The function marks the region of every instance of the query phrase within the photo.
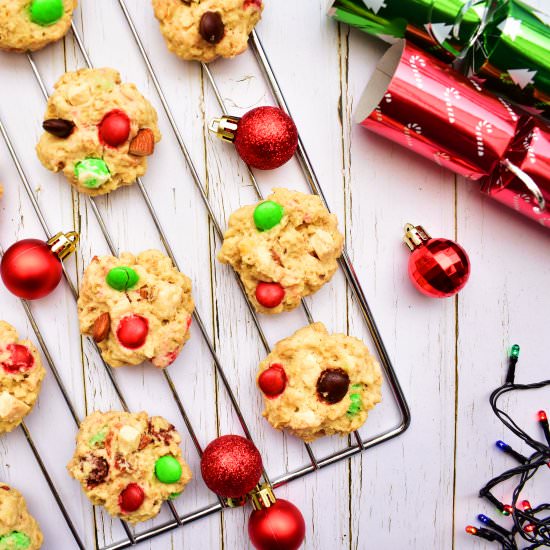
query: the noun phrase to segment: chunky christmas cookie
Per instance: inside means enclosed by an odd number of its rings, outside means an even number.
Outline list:
[[[189,337],[189,329],[194,308],[190,279],[175,268],[168,257],[156,250],[148,250],[136,256],[125,252],[118,258],[112,256],[94,257],[84,274],[78,304],[81,333],[92,336],[97,343],[104,360],[111,366],[136,365],[150,359],[156,367],[164,368],[175,360]]]
[[[34,518],[29,514],[24,498],[18,491],[0,482],[0,550],[37,550],[41,547],[43,540],[43,536],[38,524]]]
[[[180,446],[181,438],[173,425],[160,416],[150,417],[144,412],[134,413],[112,411],[107,413],[95,412],[87,417],[82,423],[76,439],[77,443],[74,455],[67,467],[71,476],[80,482],[83,490],[93,504],[104,506],[109,514],[133,523],[145,521],[154,517],[159,513],[163,501],[178,497],[192,477],[191,471],[182,457]]]
[[[153,153],[155,145],[161,138],[157,123],[157,113],[150,103],[139,92],[134,84],[121,83],[120,74],[112,68],[86,69],[65,73],[56,84],[54,93],[49,98],[43,126],[45,131],[36,148],[39,159],[46,168],[54,172],[62,171],[71,184],[80,191],[89,195],[98,195],[108,193],[122,186],[131,184],[146,172],[148,156]]]
[[[161,31],[170,50],[183,59],[209,62],[219,57],[233,57],[241,53],[246,49],[249,35],[260,19],[263,8],[262,0],[152,0],[155,14],[160,23]]]
[[[38,50],[50,43],[61,39],[67,32],[71,25],[73,12],[77,4],[77,0],[0,0],[0,50],[21,52]]]
[[[33,344],[28,340],[19,340],[17,332],[13,327],[4,321],[0,321],[0,434],[11,431],[21,423],[23,419],[31,410],[38,396],[45,373],[39,353]]]
[[[380,367],[363,342],[356,338],[341,334],[329,334],[323,323],[315,323],[299,330],[289,337],[277,343],[274,349],[260,365],[257,383],[264,396],[265,409],[263,414],[275,429],[284,429],[308,442],[325,435],[340,434],[344,435],[358,429],[365,422],[369,410],[381,401],[381,389],[382,379]]]
[[[224,241],[217,258],[222,262],[231,264],[239,274],[247,292],[257,311],[264,313],[276,313],[297,308],[302,298],[315,292],[331,279],[337,268],[337,260],[342,253],[343,237],[337,229],[337,218],[327,210],[318,196],[277,188],[266,200],[256,205],[242,207],[230,216],[229,227],[224,236]]]

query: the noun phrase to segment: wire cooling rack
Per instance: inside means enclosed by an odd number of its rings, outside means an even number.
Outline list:
[[[354,455],[397,436],[406,430],[410,422],[410,412],[391,362],[373,316],[346,249],[345,248],[339,262],[376,348],[377,354],[400,415],[399,424],[365,440],[356,431],[346,448],[320,458],[316,456],[308,444],[304,444],[309,458],[309,463],[271,479],[264,469],[263,476],[265,481],[275,487],[279,486]],[[190,170],[194,184],[198,190],[218,238],[223,239],[223,233],[198,172],[184,141],[153,66],[124,0],[118,0],[122,12],[134,39],[146,69],[153,83],[183,156]],[[217,502],[181,516],[171,501],[166,503],[174,519],[143,531],[135,530],[120,520],[127,539],[100,548],[100,550],[116,550],[127,548],[221,510],[228,504],[219,497]],[[246,437],[253,439],[230,384],[199,312],[195,310],[193,318],[205,342],[221,381],[225,388]],[[60,375],[28,302],[20,300],[72,418],[78,427],[80,421],[76,409]],[[82,550],[86,548],[79,533],[33,440],[25,423],[20,426],[78,547]],[[16,169],[45,235],[48,239],[54,234],[49,228],[21,162],[3,123],[0,117],[0,130]],[[249,43],[278,106],[290,115],[286,101],[257,33],[253,30]],[[162,375],[183,420],[197,453],[201,456],[202,450],[198,437],[169,373],[169,369],[163,369]],[[143,182],[138,178],[137,185],[167,254],[178,269],[178,265],[169,241]],[[297,153],[302,170],[312,193],[317,194],[328,208],[325,197],[301,139],[299,139]],[[112,255],[118,255],[118,248],[94,199],[86,197]],[[266,352],[270,353],[270,347],[258,318],[239,278],[235,272],[236,280],[245,299],[259,337]],[[228,113],[212,71],[208,65],[201,64],[222,111]],[[124,410],[130,410],[112,369],[103,361],[103,365]],[[45,99],[50,95],[31,53],[27,54],[30,67]],[[87,67],[94,66],[73,23],[72,32]],[[79,297],[76,285],[63,267],[64,276],[75,300]],[[259,199],[263,198],[253,171],[247,166],[251,183]],[[301,303],[309,324],[315,321],[306,303]]]

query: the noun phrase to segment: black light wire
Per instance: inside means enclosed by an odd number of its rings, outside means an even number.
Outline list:
[[[537,548],[550,547],[550,515],[542,515],[550,511],[550,504],[541,504],[532,508],[519,509],[517,504],[525,484],[532,479],[541,467],[550,467],[550,433],[547,419],[538,419],[545,441],[538,441],[525,432],[511,417],[508,413],[499,407],[499,400],[505,395],[513,391],[523,391],[543,388],[550,385],[550,379],[530,384],[515,384],[515,373],[519,355],[519,346],[515,345],[512,349],[505,383],[492,392],[489,401],[493,412],[502,423],[514,434],[535,451],[522,463],[491,479],[479,492],[479,496],[486,499],[503,513],[511,515],[514,522],[513,529],[507,530],[482,514],[477,517],[484,523],[483,527],[476,528],[469,526],[465,529],[470,534],[501,545],[502,550],[520,550],[518,535],[530,545],[522,546],[521,550],[533,550]],[[512,502],[510,506],[506,506],[491,492],[500,484],[517,476],[518,480],[513,492]],[[530,525],[531,531],[524,529]]]

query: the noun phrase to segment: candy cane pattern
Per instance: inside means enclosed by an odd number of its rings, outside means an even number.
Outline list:
[[[449,161],[450,157],[448,153],[444,152],[435,152],[433,156],[435,161],[438,165],[442,166],[442,161]]]
[[[539,138],[539,132],[538,128],[534,128],[524,140],[523,145],[527,153],[529,160],[532,164],[536,163],[537,159],[535,151],[535,145]]]
[[[485,153],[485,149],[483,136],[484,132],[490,135],[493,131],[492,124],[484,120],[478,122],[476,126],[477,153],[479,157],[483,157]]]
[[[516,122],[518,120],[518,116],[512,108],[510,104],[504,99],[500,97],[497,97],[498,101],[503,105],[509,114],[512,120],[512,121]]]
[[[455,117],[453,103],[452,99],[457,100],[457,101],[461,99],[461,96],[459,91],[453,87],[445,89],[444,96],[446,106],[448,118],[450,123],[453,124],[455,123]]]
[[[421,56],[417,55],[410,56],[410,63],[413,73],[414,79],[416,84],[419,89],[423,89],[423,78],[419,71],[418,66],[426,67],[425,60]]]
[[[479,84],[475,79],[469,79],[470,82],[473,86],[478,92],[482,92],[483,91],[482,87]]]
[[[419,135],[423,134],[422,133],[422,129],[421,126],[416,123],[408,123],[404,128],[404,132],[406,139],[407,145],[412,148],[413,146],[413,140],[411,136],[411,131],[417,132],[415,133]]]

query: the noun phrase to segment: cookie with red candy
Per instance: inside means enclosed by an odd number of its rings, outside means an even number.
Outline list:
[[[181,438],[173,425],[161,416],[149,417],[146,412],[135,413],[111,411],[104,413],[95,411],[82,422],[76,439],[77,445],[74,455],[67,467],[71,476],[80,482],[83,490],[93,504],[104,506],[109,514],[133,523],[149,520],[159,513],[162,503],[179,495],[192,477],[191,470],[183,458],[180,446]]]
[[[45,373],[40,356],[35,346],[28,340],[19,340],[18,334],[14,327],[4,321],[0,321],[0,434],[11,431],[20,424],[23,419],[31,410],[37,399]]]

